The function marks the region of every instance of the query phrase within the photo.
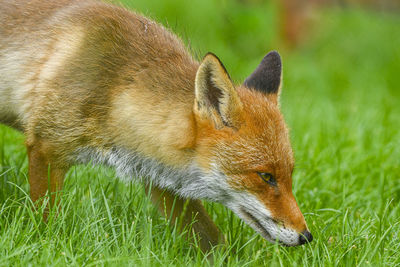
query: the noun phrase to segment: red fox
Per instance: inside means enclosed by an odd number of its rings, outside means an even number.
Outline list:
[[[152,186],[152,200],[164,212],[173,218],[182,216],[185,224],[192,223],[193,214],[197,217],[192,227],[200,239],[200,247],[205,251],[225,240],[205,210],[199,199],[221,203],[233,211],[267,240],[289,246],[296,246],[312,241],[312,236],[292,193],[292,175],[294,160],[286,126],[278,105],[281,82],[281,57],[275,50],[267,54],[253,73],[241,84],[234,85],[221,61],[210,52],[199,63],[190,55],[180,39],[159,24],[121,7],[91,0],[25,1],[0,0],[0,115],[0,121],[25,133],[29,165],[30,196],[34,202],[51,193],[62,190],[64,174],[73,164],[84,163],[104,164],[115,168],[118,176],[128,181],[135,179]]]

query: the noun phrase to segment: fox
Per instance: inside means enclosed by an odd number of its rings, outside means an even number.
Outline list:
[[[202,200],[219,203],[231,210],[265,239],[286,246],[297,246],[311,242],[313,238],[292,192],[292,174],[294,167],[294,158],[287,127],[280,109],[279,101],[282,79],[282,59],[275,50],[268,53],[253,72],[240,84],[235,84],[220,59],[212,53],[207,53],[201,61],[196,60],[180,38],[162,25],[122,6],[94,0],[0,0],[0,122],[22,132],[25,136],[28,160],[28,172],[31,200],[36,203],[48,196],[53,204],[55,192],[61,193],[66,172],[75,164],[98,164],[115,168],[117,177],[125,181],[143,183],[152,201],[161,212],[173,220],[181,217],[184,225],[189,225],[199,239],[199,247],[205,251],[225,242],[224,236],[204,208]]]

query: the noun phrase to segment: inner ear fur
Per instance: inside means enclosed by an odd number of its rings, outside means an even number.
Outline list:
[[[196,74],[195,85],[195,112],[201,117],[212,121],[217,129],[220,129],[224,127],[229,127],[237,129],[240,127],[241,121],[242,103],[234,86],[225,68],[219,59],[213,53],[208,53],[204,58],[199,67]]]

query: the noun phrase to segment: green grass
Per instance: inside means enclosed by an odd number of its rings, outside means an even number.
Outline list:
[[[281,51],[284,65],[284,86],[280,104],[289,126],[296,157],[296,169],[294,175],[294,193],[315,240],[307,246],[289,248],[269,244],[224,207],[209,203],[206,208],[227,237],[228,245],[214,250],[210,255],[216,266],[374,266],[381,265],[400,266],[400,89],[400,17],[353,10],[332,9],[321,13],[313,34],[305,44],[295,51]],[[82,265],[89,266],[129,266],[208,265],[207,258],[197,249],[189,245],[184,236],[165,220],[150,203],[140,184],[126,185],[115,179],[113,170],[99,167],[79,166],[71,169],[66,180],[61,210],[58,216],[51,212],[47,224],[43,223],[40,212],[33,212],[28,193],[27,162],[23,135],[1,125],[0,132],[0,266]],[[269,49],[281,49],[276,29],[277,9],[271,4],[256,3],[244,6],[237,1],[142,1],[131,1],[128,5],[162,22],[166,22],[188,42],[197,55],[212,51],[219,55],[234,78],[239,81],[246,77]]]

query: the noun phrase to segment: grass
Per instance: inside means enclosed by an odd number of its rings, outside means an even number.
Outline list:
[[[293,248],[282,247],[266,242],[228,210],[217,204],[207,203],[207,209],[227,237],[228,245],[214,250],[210,256],[216,266],[400,266],[400,182],[400,90],[400,36],[398,32],[400,17],[356,10],[332,9],[321,13],[313,35],[296,51],[281,51],[284,65],[284,86],[280,104],[291,129],[291,136],[296,156],[296,169],[294,175],[294,192],[315,240],[309,245]],[[60,212],[57,218],[53,210],[46,225],[41,218],[41,211],[33,212],[31,201],[28,197],[27,162],[23,135],[1,125],[0,132],[0,266],[62,266],[66,265],[91,266],[171,266],[178,265],[200,266],[210,264],[198,249],[190,246],[183,236],[161,216],[151,204],[140,184],[124,184],[115,179],[113,170],[100,167],[76,166],[68,174]],[[210,50],[219,55],[232,75],[239,81],[248,75],[268,49],[279,49],[280,45],[276,30],[276,8],[271,4],[256,3],[245,5],[235,1],[178,1],[153,1],[133,1],[126,4],[169,25],[189,42],[199,56]]]

